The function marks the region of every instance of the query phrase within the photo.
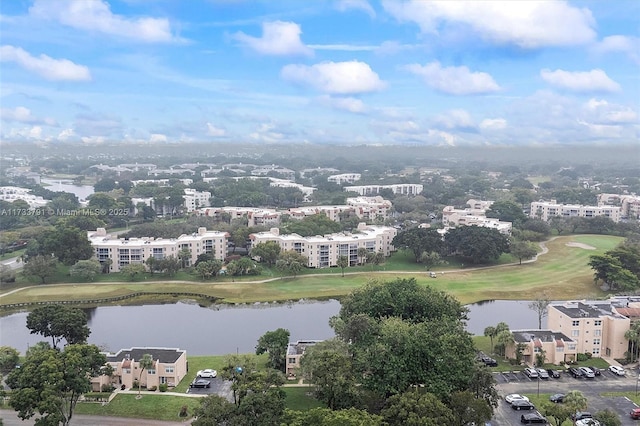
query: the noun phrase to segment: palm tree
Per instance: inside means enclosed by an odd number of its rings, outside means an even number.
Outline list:
[[[337,260],[337,266],[341,268],[342,276],[343,278],[344,276],[344,269],[349,266],[349,260],[347,256],[339,256],[339,257]]]
[[[497,331],[496,327],[490,326],[489,326],[484,329],[484,336],[490,338],[490,342],[491,352],[495,351],[494,350],[493,338],[497,336]]]
[[[564,398],[564,405],[570,409],[572,413],[576,413],[576,412],[585,410],[587,407],[587,398],[580,391],[574,390],[567,393]]]
[[[636,359],[636,346],[640,337],[640,334],[636,328],[631,328],[624,333],[624,338],[628,340],[630,344],[629,356],[629,360],[632,362]]]
[[[361,264],[365,263],[360,259],[366,259],[368,251],[365,247],[361,247],[357,249],[357,254],[359,262],[357,263]]]
[[[512,333],[508,330],[504,330],[500,332],[499,332],[496,337],[497,343],[501,345],[502,347],[502,354],[500,354],[506,358],[506,347],[514,342],[514,338]]]
[[[152,355],[150,354],[144,354],[140,360],[138,362],[140,371],[138,381],[138,394],[137,398],[141,398],[141,377],[144,370],[147,370],[154,366],[154,360]]]

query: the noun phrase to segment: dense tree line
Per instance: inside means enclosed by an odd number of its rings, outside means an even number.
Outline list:
[[[594,271],[594,280],[596,284],[601,281],[607,285],[611,290],[626,291],[635,290],[640,288],[640,242],[628,239],[624,243],[613,249],[606,252],[602,255],[597,255],[591,256],[589,264]]]

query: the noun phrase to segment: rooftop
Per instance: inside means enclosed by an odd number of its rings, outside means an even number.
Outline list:
[[[184,353],[186,357],[186,351],[176,348],[137,347],[135,347],[128,349],[122,349],[115,354],[106,354],[107,362],[119,362],[126,359],[133,360],[139,360],[146,354],[152,355],[153,359],[163,363],[175,363]]]
[[[605,316],[624,318],[613,309],[614,307],[610,301],[568,301],[570,302],[552,303],[549,307],[556,309],[571,318],[599,318]]]
[[[294,343],[289,343],[287,350],[287,355],[302,355],[306,351],[307,347],[313,346],[323,340],[302,340]]]
[[[512,331],[514,339],[517,343],[527,343],[531,341],[550,342],[573,342],[573,339],[563,334],[563,333],[550,330],[540,330],[537,329],[533,330],[516,330]]]

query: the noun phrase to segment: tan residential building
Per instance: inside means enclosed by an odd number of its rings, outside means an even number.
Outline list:
[[[183,195],[184,201],[184,205],[188,213],[192,212],[201,207],[208,207],[210,204],[211,193],[208,191],[197,191],[194,189],[188,188],[184,188],[185,195]]]
[[[460,226],[477,226],[495,229],[505,235],[510,235],[512,230],[512,223],[501,221],[495,218],[487,218],[485,213],[495,201],[486,201],[471,199],[467,201],[467,208],[461,209],[457,209],[453,206],[447,206],[443,208],[442,217],[442,221],[446,229],[453,228]]]
[[[262,242],[271,241],[277,242],[283,251],[294,250],[308,258],[307,268],[320,268],[337,266],[337,261],[340,256],[348,257],[350,266],[354,266],[361,262],[357,253],[359,248],[364,248],[369,252],[381,252],[385,257],[389,256],[394,249],[392,241],[398,231],[392,227],[367,225],[363,223],[359,223],[356,233],[341,233],[319,236],[303,237],[297,234],[291,234],[281,235],[278,228],[273,228],[269,231],[252,234],[250,236],[252,247]]]
[[[297,374],[297,372],[300,367],[300,361],[305,352],[307,348],[313,346],[322,341],[323,340],[301,340],[294,343],[289,343],[287,350],[286,363],[286,375],[290,378],[294,378]]]
[[[423,190],[423,184],[392,184],[390,185],[374,185],[352,186],[348,186],[343,188],[344,191],[355,192],[362,196],[367,196],[378,195],[382,189],[388,189],[397,195],[419,195]]]
[[[223,215],[228,215],[230,220],[246,218],[248,227],[263,226],[273,226],[279,224],[282,213],[274,209],[247,207],[239,207],[227,206],[225,207],[209,207],[196,210],[196,215],[213,217],[219,220],[223,220]]]
[[[346,199],[347,205],[354,208],[356,216],[361,219],[370,221],[373,220],[384,220],[388,218],[393,207],[391,201],[387,200],[380,196],[369,197],[361,196],[359,197],[350,197]]]
[[[142,387],[151,388],[158,388],[160,384],[165,384],[169,387],[176,387],[187,374],[187,356],[186,351],[175,348],[135,347],[128,349],[123,349],[114,354],[106,353],[107,362],[113,369],[113,374],[109,376],[99,376],[91,380],[93,391],[100,391],[103,385],[111,385],[117,388],[123,386],[127,388],[133,388],[135,383],[139,381]],[[140,369],[139,361],[146,353],[153,357],[153,366],[145,370]]]
[[[321,206],[309,206],[293,208],[290,208],[287,213],[293,219],[301,220],[306,217],[318,214],[323,214],[333,221],[338,222],[340,221],[340,216],[343,212],[344,214],[355,210],[351,207],[346,205],[325,205]]]
[[[608,217],[615,222],[619,222],[621,218],[621,207],[604,205],[600,206],[571,205],[567,204],[558,204],[554,201],[550,202],[531,202],[530,218],[538,218],[542,220],[547,221],[556,216],[568,218],[575,217],[581,217],[588,218],[600,216]]]
[[[635,219],[640,219],[640,196],[633,195],[613,194],[602,193],[598,195],[598,206],[604,206],[609,205],[616,206],[620,206],[622,218]]]
[[[216,259],[225,259],[227,251],[228,233],[219,231],[208,231],[202,226],[197,232],[189,235],[184,234],[175,239],[149,238],[151,237],[123,239],[106,233],[106,229],[102,228],[88,232],[88,238],[94,250],[94,256],[102,265],[109,263],[109,272],[119,272],[122,267],[131,264],[143,264],[150,257],[160,260],[170,256],[178,257],[179,253],[185,249],[191,251],[191,258],[186,260],[189,265],[195,263],[199,255],[205,253],[213,254]]]
[[[623,358],[628,349],[628,342],[623,335],[630,329],[630,319],[621,314],[617,310],[616,303],[609,301],[572,301],[550,304],[548,310],[547,328],[557,330],[568,336],[577,343],[577,353],[591,353],[594,357]]]
[[[523,363],[531,365],[535,364],[537,354],[544,351],[545,357],[545,363],[559,364],[562,362],[574,361],[577,356],[577,343],[573,340],[561,332],[550,330],[513,330],[512,334],[514,338],[514,343],[507,346],[506,351],[506,357],[514,359],[516,356],[517,343],[524,345],[523,353]]]

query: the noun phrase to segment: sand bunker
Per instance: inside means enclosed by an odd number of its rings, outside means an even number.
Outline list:
[[[592,246],[586,244],[575,242],[566,243],[566,246],[571,247],[575,247],[584,249],[589,250],[595,250],[596,248]]]

